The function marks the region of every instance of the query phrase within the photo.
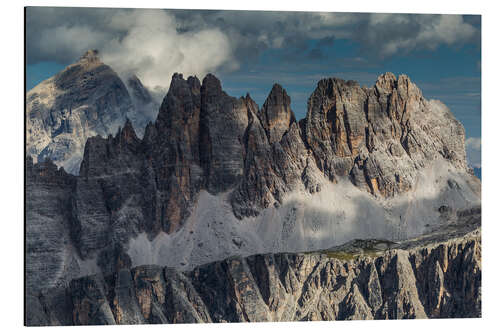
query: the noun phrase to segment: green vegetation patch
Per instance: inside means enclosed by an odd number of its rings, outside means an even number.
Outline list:
[[[343,261],[353,260],[356,259],[359,254],[352,253],[341,251],[331,251],[325,250],[327,251],[323,251],[320,253],[326,254],[328,258],[334,258]]]
[[[347,261],[365,257],[376,258],[384,254],[384,252],[393,247],[396,243],[384,240],[354,240],[341,246],[329,249],[311,252],[309,252],[310,254],[315,253],[325,254],[329,258],[334,258],[343,261]]]

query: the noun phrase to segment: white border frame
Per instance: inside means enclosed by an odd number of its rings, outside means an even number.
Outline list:
[[[1,305],[2,326],[10,330],[46,330],[105,331],[128,331],[139,330],[156,331],[192,332],[201,330],[211,332],[231,332],[235,331],[252,332],[256,330],[287,330],[291,332],[344,330],[350,333],[365,330],[386,332],[393,330],[409,332],[464,331],[490,330],[495,324],[499,295],[499,284],[496,280],[500,277],[498,256],[500,252],[498,247],[500,234],[495,204],[500,185],[494,171],[499,165],[498,142],[499,108],[497,98],[498,62],[500,58],[498,42],[499,21],[498,4],[492,1],[450,1],[422,0],[409,2],[395,0],[373,1],[321,1],[317,0],[297,1],[273,1],[255,0],[238,5],[236,1],[213,0],[209,1],[179,0],[174,1],[132,0],[88,0],[84,1],[72,0],[46,1],[25,1],[2,3],[2,76],[1,80],[2,104],[0,123],[2,161],[0,174],[2,178],[1,253]],[[483,319],[411,320],[336,322],[237,324],[193,324],[134,326],[50,328],[23,328],[23,274],[24,268],[23,249],[23,197],[24,135],[23,131],[24,109],[24,6],[122,7],[137,8],[232,9],[355,12],[380,12],[482,14],[482,162],[483,194],[483,276],[482,287]]]

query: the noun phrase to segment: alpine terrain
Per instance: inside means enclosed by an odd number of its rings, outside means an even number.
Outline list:
[[[309,99],[306,118],[297,120],[290,106],[290,98],[283,87],[275,83],[261,108],[248,96],[236,98],[225,93],[219,80],[210,73],[202,80],[175,73],[154,121],[148,122],[155,102],[136,76],[124,83],[110,67],[101,63],[95,52],[88,52],[75,64],[31,90],[27,95],[26,220],[26,325],[71,325],[209,322],[481,317],[481,184],[466,163],[464,128],[442,102],[425,99],[418,87],[405,75],[381,74],[372,88],[361,87],[358,83],[335,78],[321,79]]]
[[[130,118],[138,130],[143,129],[149,120],[154,119],[158,109],[158,105],[151,96],[150,92],[146,89],[135,75],[129,76],[125,82],[108,66],[100,61],[97,50],[88,50],[79,60],[56,75],[42,82],[27,93],[26,108],[26,151],[36,160],[43,161],[48,158],[58,165],[64,167],[67,172],[77,175],[83,155],[83,151],[87,138],[98,134],[104,136],[116,133],[117,128],[123,124],[126,117]]]

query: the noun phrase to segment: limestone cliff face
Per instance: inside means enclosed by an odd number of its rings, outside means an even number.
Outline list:
[[[153,236],[161,230],[170,233],[177,231],[185,222],[200,190],[204,189],[214,194],[233,190],[232,203],[236,216],[258,215],[260,210],[276,202],[297,184],[301,183],[307,160],[307,152],[301,139],[300,130],[289,107],[290,101],[284,90],[276,84],[264,107],[261,111],[250,97],[237,99],[229,96],[222,90],[219,80],[210,74],[200,83],[196,77],[189,77],[186,81],[181,74],[175,74],[172,79],[171,87],[162,104],[156,122],[147,125],[143,141],[137,138],[130,122],[114,137],[89,139],[86,146],[75,197],[77,203],[75,213],[77,223],[93,225],[91,233],[100,234],[109,227],[109,219],[113,220],[126,207],[138,216],[133,220],[143,220],[142,226],[137,226],[134,233],[145,231]],[[98,214],[98,221],[93,218],[88,222],[86,197],[91,201],[100,196],[108,209]],[[287,125],[274,126],[280,116],[282,111]],[[281,139],[271,145],[266,131]],[[85,189],[94,189],[94,196]],[[96,226],[103,226],[100,232]],[[279,107],[278,102],[286,103]]]
[[[312,151],[319,167],[328,178],[333,179],[349,175],[355,185],[368,190],[375,195],[390,196],[407,191],[415,185],[416,171],[428,165],[440,156],[464,171],[467,167],[464,150],[465,134],[463,127],[440,102],[425,100],[419,88],[405,75],[401,75],[397,78],[391,73],[380,75],[373,88],[361,88],[356,82],[337,79],[322,79],[309,99],[307,116],[304,121],[305,141]]]
[[[298,189],[312,193],[320,191],[322,176],[334,182],[347,177],[355,186],[376,196],[389,197],[412,190],[415,186],[419,170],[429,167],[435,160],[444,160],[458,170],[467,174],[463,127],[440,102],[424,100],[420,91],[404,74],[397,79],[389,73],[380,76],[373,88],[362,88],[355,82],[336,79],[321,80],[310,98],[307,117],[298,124],[290,107],[290,98],[282,87],[275,84],[261,110],[249,96],[237,99],[229,96],[222,90],[220,80],[209,74],[201,84],[195,76],[185,79],[179,73],[173,76],[170,89],[161,106],[157,121],[147,126],[143,140],[122,144],[124,148],[92,160],[84,159],[82,167],[95,169],[94,177],[101,178],[106,175],[110,190],[108,195],[124,197],[122,203],[127,201],[121,189],[122,183],[113,174],[123,174],[123,168],[136,175],[136,181],[128,180],[126,187],[135,182],[138,190],[130,194],[148,203],[141,207],[141,214],[146,216],[152,233],[162,230],[168,233],[175,232],[184,224],[200,190],[204,189],[213,194],[231,191],[230,200],[235,215],[239,218],[259,215],[264,208],[281,205],[286,194]],[[99,140],[90,139],[85,150],[91,157],[94,150],[101,151]],[[138,189],[142,186],[151,189],[147,194]]]
[[[26,289],[31,290],[37,290],[40,285],[51,287],[57,284],[60,279],[68,273],[64,271],[65,263],[69,256],[67,250],[71,243],[70,229],[71,209],[71,192],[76,180],[74,176],[68,174],[49,161],[38,163],[34,165],[32,159],[28,158],[26,162],[27,167],[26,182],[26,265]]]
[[[191,271],[184,271],[152,265],[121,269],[109,276],[93,275],[73,280],[59,298],[32,297],[33,311],[28,319],[32,325],[72,325],[237,322],[315,320],[340,320],[481,317],[481,241],[477,230],[456,238],[435,240],[430,242],[418,239],[408,243],[387,246],[384,242],[359,242],[355,244],[362,253],[358,255],[334,249],[308,254],[269,254],[227,259],[198,267]]]
[[[27,93],[26,106],[26,136],[27,152],[36,160],[44,161],[47,157],[54,161],[58,166],[62,166],[70,173],[77,174],[80,167],[84,148],[87,138],[97,135],[106,136],[110,134],[115,134],[118,127],[123,125],[126,117],[131,118],[136,127],[142,131],[148,121],[156,116],[158,108],[148,92],[137,77],[131,77],[127,82],[129,87],[124,83],[113,69],[101,61],[96,50],[89,50],[76,63],[72,64],[56,75],[42,82]]]
[[[61,302],[78,309],[70,316],[64,312],[49,315],[49,322],[74,323],[118,323],[213,321],[378,318],[458,316],[480,313],[453,303],[458,292],[450,285],[464,283],[458,276],[449,276],[443,262],[427,262],[428,253],[402,249],[380,257],[369,271],[359,262],[352,266],[312,254],[252,257],[244,260],[222,260],[234,255],[247,256],[262,253],[303,252],[337,245],[355,238],[385,237],[389,241],[399,241],[451,227],[463,218],[461,211],[480,206],[480,183],[466,168],[463,127],[442,103],[425,100],[417,87],[405,76],[381,75],[373,88],[362,88],[356,83],[333,78],[321,80],[309,100],[307,117],[298,123],[290,107],[290,99],[283,87],[275,84],[261,109],[249,96],[234,98],[224,92],[220,81],[211,74],[202,79],[174,74],[169,90],[160,107],[156,121],[148,123],[141,139],[131,119],[125,117],[112,136],[109,132],[87,138],[78,176],[69,175],[50,161],[27,162],[27,295],[33,309],[47,309]],[[80,96],[61,94],[62,101],[85,99],[80,116],[105,113],[93,126],[110,116],[100,105],[111,105],[118,114],[129,91],[118,87],[123,100],[107,94],[89,102],[105,91],[93,79],[66,81],[56,75],[56,82],[85,82]],[[311,259],[317,267],[336,266],[326,285],[318,284],[309,296],[300,292],[308,279],[270,262],[292,260],[291,264]],[[63,75],[88,75],[89,69],[115,77],[91,52]],[[31,98],[30,121],[52,129],[55,111],[35,104],[38,97]],[[134,78],[126,84],[135,92],[131,104],[151,98]],[[478,270],[474,262],[454,271],[475,282]],[[210,268],[214,286],[203,291],[197,276]],[[161,261],[172,277],[156,266],[144,271],[135,266]],[[269,274],[277,274],[280,280],[273,289],[264,285],[272,279]],[[425,274],[432,274],[433,285],[418,285]],[[31,143],[35,141],[32,131],[28,136],[28,156],[34,152]],[[369,277],[374,290],[370,291],[359,281]],[[75,277],[100,274],[106,279],[93,277],[75,281]],[[143,280],[156,281],[152,292]],[[36,310],[33,321],[46,319]],[[91,124],[91,119],[78,118],[77,123]],[[338,296],[326,301],[326,290]],[[466,250],[463,246],[453,253],[454,258]],[[151,292],[158,293],[155,303],[149,300]],[[59,132],[53,132],[49,139],[58,141]],[[260,293],[244,293],[247,287]],[[376,280],[382,290],[377,297]],[[226,297],[216,299],[216,290]],[[439,287],[449,278],[450,286]],[[193,272],[181,274],[180,267]],[[122,81],[110,80],[120,87]],[[229,303],[232,309],[221,309]]]
[[[259,115],[262,123],[267,135],[270,144],[281,141],[282,136],[289,129],[291,124],[295,122],[295,117],[290,106],[291,102],[290,98],[284,89],[278,84],[274,84],[270,93],[264,104],[262,109]]]
[[[179,75],[174,75],[170,89],[162,104],[155,124],[147,127],[143,144],[147,162],[148,174],[153,182],[150,186],[155,189],[153,204],[150,210],[159,227],[170,232],[177,229],[187,215],[187,208],[201,186],[201,169],[199,165],[199,122],[201,105],[200,96],[200,82],[195,78],[186,81]]]
[[[282,203],[285,194],[293,189],[317,185],[310,184],[302,177],[306,170],[309,153],[302,140],[300,128],[290,107],[290,99],[285,90],[279,85],[275,84],[265,102],[262,109],[258,110],[248,95],[246,99],[248,107],[249,123],[243,142],[245,146],[244,170],[242,180],[232,196],[231,202],[235,215],[240,218],[247,216],[254,216],[259,215],[263,208]]]

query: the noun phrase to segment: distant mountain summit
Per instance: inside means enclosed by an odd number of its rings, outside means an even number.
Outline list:
[[[87,138],[97,135],[106,136],[110,134],[116,134],[119,126],[123,125],[127,116],[133,123],[137,130],[141,133],[147,122],[155,118],[158,107],[137,77],[131,77],[126,85],[113,69],[100,61],[98,50],[89,50],[75,63],[70,65],[54,76],[42,82],[27,93],[26,106],[26,146],[27,154],[33,157],[35,161],[40,160],[50,159],[70,173],[78,174],[83,155],[83,151]]]

